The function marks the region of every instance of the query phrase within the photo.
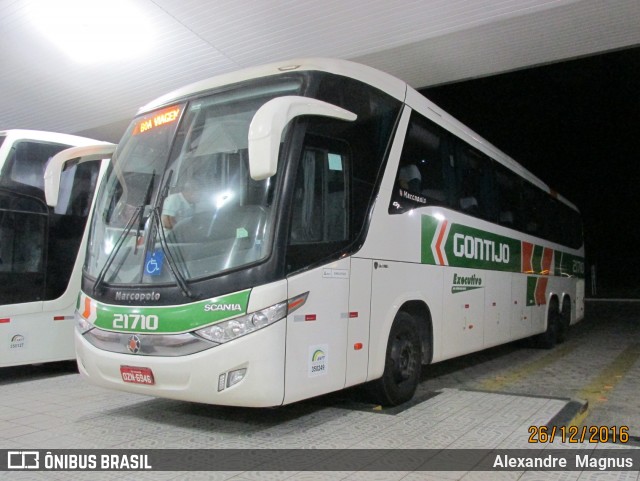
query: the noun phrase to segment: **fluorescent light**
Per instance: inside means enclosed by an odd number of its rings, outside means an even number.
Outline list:
[[[140,56],[153,44],[152,33],[149,22],[135,6],[128,0],[32,0],[30,15],[38,29],[54,44],[74,60],[81,63],[96,63],[108,61],[119,61]]]

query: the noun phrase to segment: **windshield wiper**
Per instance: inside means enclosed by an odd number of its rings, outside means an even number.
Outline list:
[[[151,179],[147,187],[144,199],[142,205],[143,210],[145,206],[151,204],[151,195],[153,190],[154,182],[156,176],[156,172],[154,168]],[[134,249],[134,255],[137,254],[138,242],[140,237],[140,233],[144,228],[144,215],[140,215],[139,217],[135,240]]]
[[[144,210],[151,192],[155,177],[155,169],[147,187],[145,198],[142,204],[138,206],[127,222],[125,227],[118,238],[113,249],[109,254],[103,267],[97,277],[93,287],[93,294],[96,294],[104,281],[107,272],[125,241],[126,237],[131,230],[137,219],[138,221],[138,230],[136,237],[134,249],[135,254],[137,251],[137,244],[139,232],[141,229],[140,225],[144,223]]]
[[[158,237],[160,241],[160,246],[167,260],[171,272],[181,290],[186,297],[193,298],[193,294],[188,287],[184,277],[177,266],[171,250],[168,246],[164,230],[164,227],[161,220],[160,207],[156,206],[153,210],[153,217],[158,226]]]
[[[93,287],[94,296],[104,281],[107,272],[114,260],[128,234],[131,230],[135,222],[138,218],[138,216],[142,216],[145,206],[143,205],[138,206],[128,221],[120,236],[119,236],[113,249],[109,254],[103,267],[97,277]]]
[[[154,223],[157,224],[156,232],[160,241],[160,247],[168,263],[170,271],[185,296],[193,299],[193,295],[187,286],[186,279],[180,271],[171,250],[168,246],[162,221],[160,209],[165,199],[168,195],[170,185],[174,170],[172,169],[168,172],[162,188],[159,193],[152,212],[152,219],[150,229],[153,233]],[[151,244],[147,246],[148,252],[155,239],[155,235],[151,235],[149,240]]]

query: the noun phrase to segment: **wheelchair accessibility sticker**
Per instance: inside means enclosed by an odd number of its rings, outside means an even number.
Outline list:
[[[155,251],[152,253],[147,253],[145,261],[145,274],[151,276],[157,276],[161,275],[164,262],[164,253],[161,251]]]

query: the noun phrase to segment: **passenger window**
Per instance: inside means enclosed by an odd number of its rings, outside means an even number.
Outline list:
[[[41,201],[29,196],[10,191],[2,190],[0,194],[0,304],[10,304],[43,300],[45,275],[43,263],[46,254],[47,226],[47,213],[46,206]]]
[[[498,200],[498,217],[497,222],[501,225],[514,229],[520,229],[521,218],[519,210],[520,200],[520,191],[521,181],[514,173],[499,165],[495,165],[496,169],[496,185]]]
[[[526,219],[523,226],[523,231],[534,236],[544,237],[543,227],[544,223],[543,204],[546,199],[546,194],[542,191],[528,182],[524,182],[523,187],[522,196],[523,218]]]
[[[465,213],[495,222],[498,216],[496,209],[495,191],[493,185],[493,171],[490,159],[472,147],[459,140],[456,159],[457,200],[455,208]]]
[[[413,208],[428,205],[450,205],[450,198],[449,179],[453,168],[447,160],[446,138],[441,128],[415,112],[413,112],[407,132],[394,187],[394,191],[389,209],[389,214],[398,214]]]

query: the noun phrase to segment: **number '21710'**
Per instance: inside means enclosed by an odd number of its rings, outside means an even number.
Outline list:
[[[126,314],[114,314],[113,323],[112,325],[114,329],[129,329],[152,330],[158,330],[158,315]]]

